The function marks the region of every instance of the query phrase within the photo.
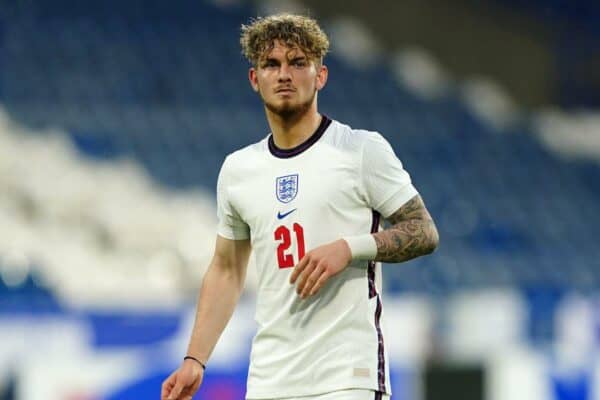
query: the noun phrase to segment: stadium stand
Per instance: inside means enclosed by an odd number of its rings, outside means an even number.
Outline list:
[[[13,196],[23,209],[29,202],[72,222],[70,234],[85,216],[96,229],[94,242],[125,249],[120,256],[135,253],[134,261],[123,261],[123,267],[139,263],[159,248],[173,252],[175,259],[182,253],[173,237],[178,230],[177,221],[188,221],[199,238],[210,238],[214,219],[202,223],[204,216],[210,214],[210,201],[196,196],[178,203],[167,200],[182,190],[214,191],[218,169],[225,154],[263,137],[268,131],[259,102],[246,81],[246,64],[239,52],[238,27],[256,12],[247,6],[218,7],[202,2],[182,2],[178,8],[157,0],[120,2],[116,0],[88,3],[34,0],[2,8],[0,98],[9,116],[28,128],[18,128],[19,140],[43,147],[64,140],[63,147],[74,145],[83,157],[68,155],[75,162],[62,162],[51,173],[19,177],[26,197]],[[528,119],[501,131],[478,119],[461,100],[456,88],[437,99],[422,99],[397,84],[390,69],[382,64],[359,69],[346,63],[334,52],[328,59],[330,81],[320,97],[320,108],[328,115],[352,125],[382,132],[391,141],[437,220],[443,241],[435,256],[416,260],[401,268],[387,268],[385,283],[391,292],[423,292],[439,296],[464,288],[511,286],[536,294],[538,289],[588,291],[600,285],[600,211],[600,168],[596,162],[564,160],[540,144]],[[30,168],[50,168],[50,160],[32,159],[43,154],[19,145],[14,163],[31,163]],[[195,201],[201,202],[199,218],[190,220],[177,208]],[[68,188],[83,187],[89,202],[70,205]],[[136,160],[154,180],[150,183],[136,167],[121,168],[124,159]],[[190,265],[207,254],[191,259],[189,245],[183,264]],[[64,268],[66,275],[76,274],[75,262]],[[147,210],[135,212],[141,200],[150,203]],[[66,139],[50,129],[67,131]],[[76,240],[86,241],[84,232]],[[183,281],[172,282],[171,290]]]
[[[134,399],[155,397],[157,388],[185,350],[194,316],[190,307],[212,252],[216,222],[214,192],[219,166],[227,153],[265,136],[269,131],[260,102],[247,83],[247,65],[239,51],[238,28],[257,10],[234,2],[136,0],[122,1],[29,0],[0,4],[0,356],[0,398],[15,399],[81,398]],[[380,131],[388,138],[414,179],[437,223],[442,240],[436,254],[385,270],[386,314],[399,336],[386,341],[391,355],[394,399],[415,400],[419,382],[417,370],[433,358],[484,363],[496,399],[583,399],[593,372],[599,377],[597,289],[600,285],[600,149],[598,115],[551,110],[517,117],[509,124],[494,124],[482,117],[472,105],[485,102],[476,87],[465,102],[465,88],[456,82],[419,82],[435,75],[414,52],[401,59],[356,65],[335,48],[327,59],[331,77],[319,100],[323,113],[357,127]],[[247,298],[243,299],[213,356],[201,398],[238,399],[243,396],[252,326],[254,275],[249,275]],[[401,79],[421,71],[412,87]]]

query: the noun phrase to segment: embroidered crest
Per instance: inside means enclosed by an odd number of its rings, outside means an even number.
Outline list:
[[[288,203],[293,200],[296,196],[298,191],[298,173],[293,175],[289,175],[276,178],[276,192],[277,198],[280,202],[284,203]]]

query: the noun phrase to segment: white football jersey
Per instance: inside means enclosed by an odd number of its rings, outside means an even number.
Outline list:
[[[293,268],[307,251],[347,236],[375,232],[380,226],[379,216],[388,217],[417,194],[409,176],[385,139],[379,133],[357,130],[323,116],[320,126],[312,136],[296,148],[283,150],[276,147],[271,135],[261,141],[230,154],[225,160],[220,173],[217,188],[219,235],[232,240],[250,239],[258,271],[258,285],[256,317],[258,330],[253,341],[247,391],[247,399],[285,398],[312,395],[352,388],[363,388],[390,394],[388,363],[382,329],[382,306],[380,294],[381,266],[373,262],[355,261],[341,273],[331,278],[319,293],[304,300],[299,298],[289,280]]]

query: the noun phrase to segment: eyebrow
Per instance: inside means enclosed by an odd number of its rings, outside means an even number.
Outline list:
[[[265,57],[261,62],[261,64],[265,64],[271,62],[279,63],[279,60],[275,58],[271,57]]]
[[[288,62],[305,61],[309,60],[307,56],[298,56],[297,57],[293,57],[293,58],[288,60]],[[279,65],[280,61],[276,58],[272,57],[266,57],[262,62],[262,64],[265,64],[271,62],[278,63]]]

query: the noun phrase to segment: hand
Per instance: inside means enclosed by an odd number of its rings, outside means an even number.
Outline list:
[[[347,243],[342,238],[336,241],[316,248],[306,254],[295,267],[290,279],[291,284],[297,283],[296,291],[302,299],[316,294],[327,281],[331,277],[339,273],[348,266],[352,258],[350,249]]]
[[[203,379],[204,371],[196,361],[192,360],[185,360],[178,370],[173,373],[162,383],[161,400],[192,400],[193,396],[200,386]]]

